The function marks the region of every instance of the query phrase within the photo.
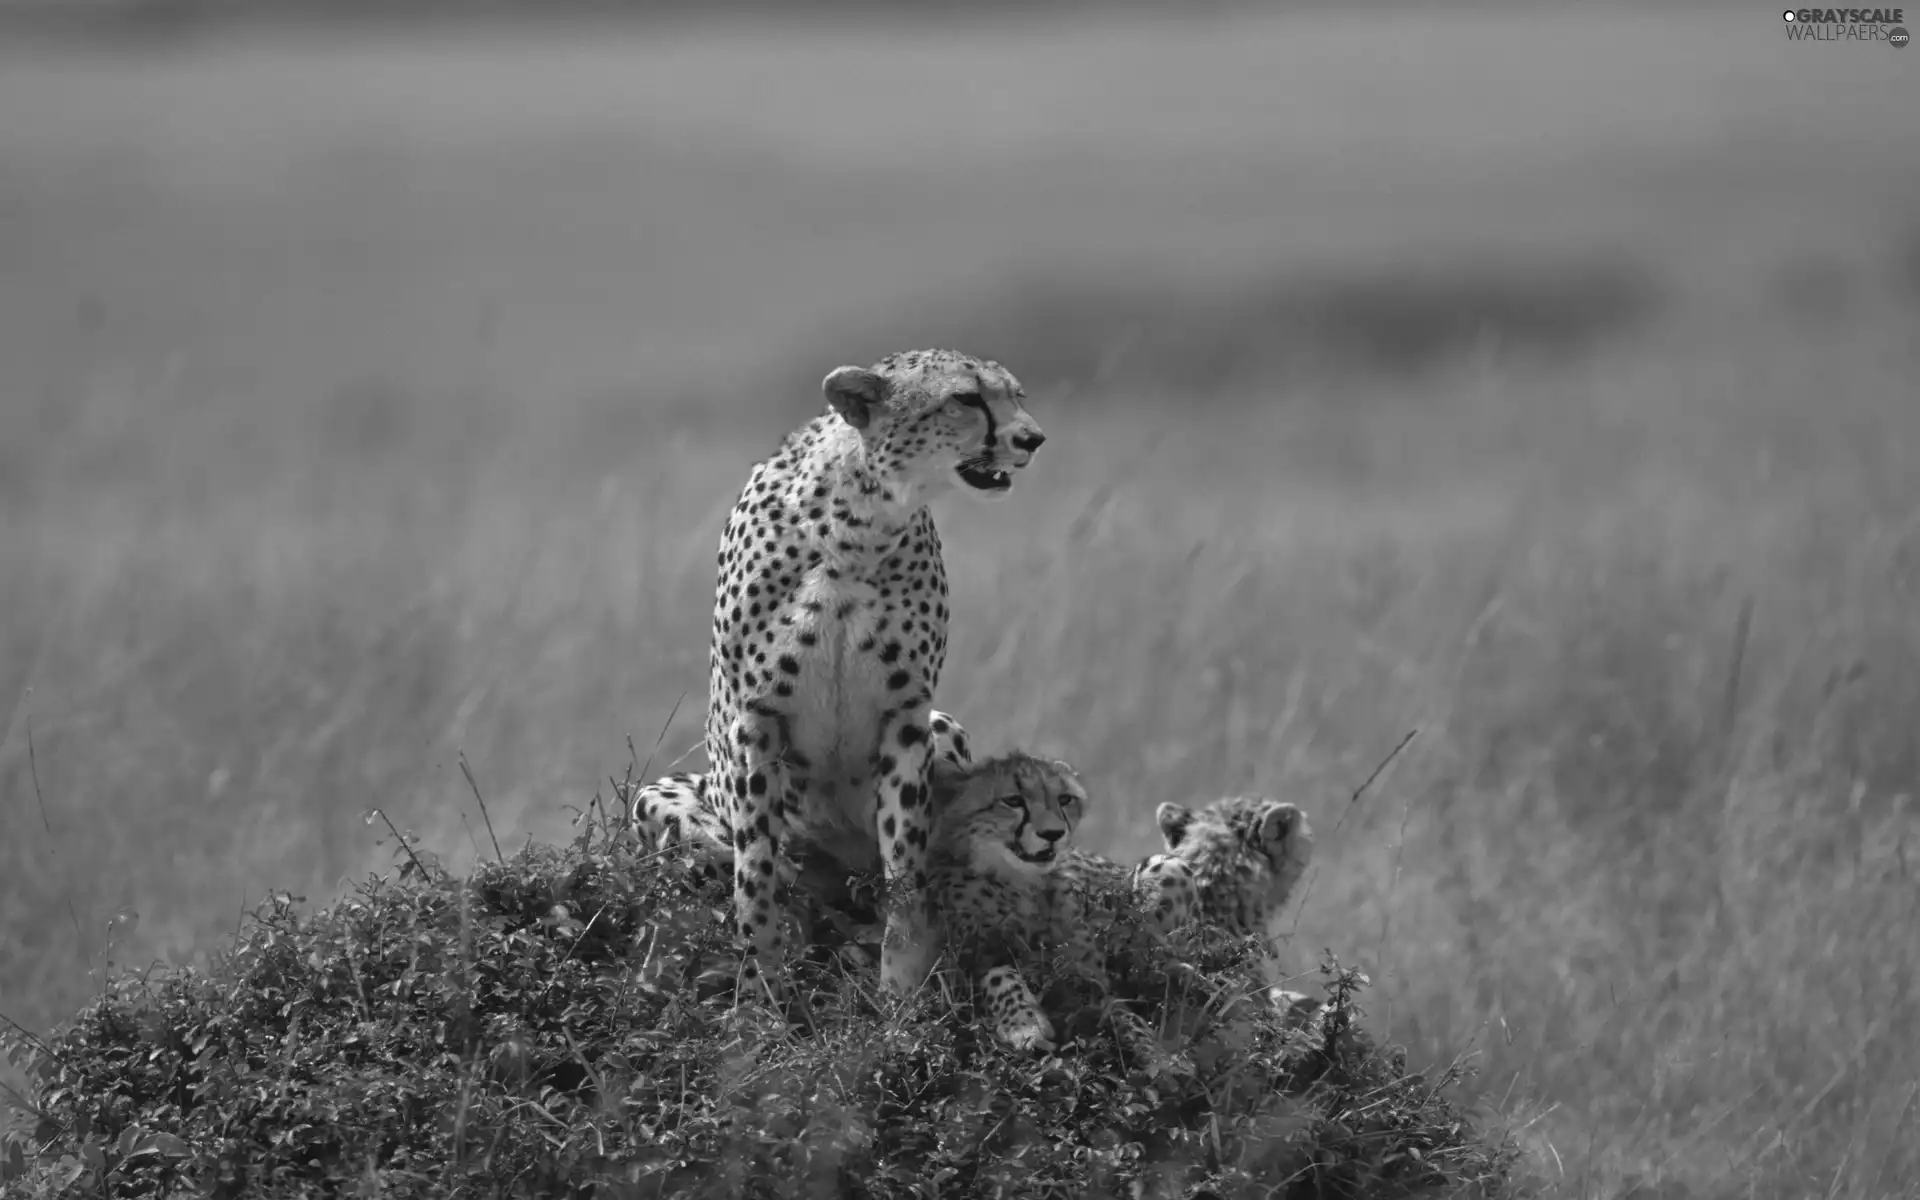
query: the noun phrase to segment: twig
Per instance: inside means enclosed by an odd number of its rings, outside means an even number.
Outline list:
[[[1741,680],[1753,617],[1754,599],[1749,595],[1743,599],[1737,616],[1727,678],[1724,686],[1721,707],[1720,785],[1722,789],[1722,831],[1724,835],[1736,801],[1736,786],[1739,769],[1739,756],[1735,741]],[[1717,928],[1732,928],[1738,919],[1735,909],[1735,896],[1729,895],[1724,860],[1715,871],[1712,916]]]
[[[560,977],[559,970],[566,962],[571,960],[573,954],[597,920],[607,910],[603,907],[594,912],[582,926],[560,961],[552,968],[552,972],[540,995],[542,1002]]]
[[[58,854],[57,839],[52,831],[37,771],[37,758],[30,715],[25,721],[25,726],[31,779],[44,828],[50,839],[49,854]],[[64,898],[77,938],[84,942],[84,936],[69,892]]]
[[[578,1062],[593,1083],[597,1097],[604,1097],[608,1095],[604,1080],[599,1071],[588,1061],[567,1024],[563,1021],[560,1028],[575,1061]]]
[[[415,855],[405,836],[397,829],[384,809],[379,806],[374,806],[370,811],[379,816],[393,834],[423,879],[430,881],[433,877],[419,858]]]
[[[460,815],[465,829],[469,836],[469,840],[476,852],[476,858],[480,857],[480,851],[477,843],[477,839],[472,831],[470,822],[463,811]]]
[[[1364,792],[1377,780],[1387,767],[1418,734],[1417,728],[1408,732],[1352,793],[1349,802],[1335,826],[1336,830],[1343,825],[1354,804],[1358,802]]]
[[[458,752],[459,766],[468,782],[478,804],[495,850],[497,861],[504,862],[504,858],[495,834],[486,805],[473,775],[464,757],[464,750]]]
[[[39,1036],[4,1013],[0,1013],[0,1020],[13,1029],[36,1049],[54,1060],[64,1067],[70,1066],[66,1060],[45,1041]]]
[[[656,739],[655,745],[650,751],[646,761],[641,768],[640,774],[642,778],[647,778],[654,754],[664,742],[665,735],[671,727],[679,708],[684,701],[687,692],[684,688],[669,713]],[[630,757],[632,750],[630,741]]]
[[[1908,1111],[1914,1104],[1916,1093],[1920,1093],[1920,1082],[1910,1086],[1906,1099],[1898,1113],[1892,1128],[1899,1128],[1903,1123]],[[1869,1194],[1879,1191],[1881,1182],[1894,1153],[1893,1149],[1889,1148],[1887,1155],[1883,1157],[1880,1167],[1876,1172],[1874,1182]]]
[[[1724,750],[1730,761],[1745,657],[1748,647],[1755,602],[1750,594],[1743,599],[1737,618],[1728,673],[1722,699],[1721,730],[1724,741]]]
[[[45,1112],[34,1105],[29,1098],[4,1082],[0,1080],[0,1092],[4,1092],[20,1110],[29,1114],[39,1120],[47,1120],[49,1116]]]
[[[30,774],[45,832],[51,837],[53,834],[37,772],[37,759],[30,716],[26,722],[26,738],[29,754]]]

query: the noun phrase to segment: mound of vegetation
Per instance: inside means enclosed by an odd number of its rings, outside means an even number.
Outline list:
[[[11,1027],[0,1041],[33,1083],[0,1159],[0,1190],[10,1196],[759,1196],[944,1197],[1261,1195],[1290,1197],[1502,1193],[1513,1153],[1480,1139],[1445,1094],[1453,1080],[1406,1073],[1403,1054],[1379,1051],[1357,1025],[1359,976],[1329,961],[1325,1017],[1303,1025],[1262,1001],[1208,1004],[1202,998],[1245,978],[1251,949],[1228,943],[1189,947],[1198,977],[1175,987],[1146,939],[1122,936],[1114,948],[1116,986],[1141,1013],[1186,1040],[1194,1076],[1153,1080],[1128,1068],[1095,1011],[1078,1011],[1064,982],[1047,985],[1063,1048],[1044,1058],[1012,1053],[994,1040],[951,975],[905,1003],[877,996],[872,977],[824,954],[795,966],[797,1005],[789,1015],[730,1003],[736,955],[716,897],[591,815],[571,846],[534,845],[458,880],[405,837],[399,872],[370,878],[333,906],[306,916],[287,895],[268,901],[209,970],[165,966],[119,977],[67,1027],[43,1039]]]

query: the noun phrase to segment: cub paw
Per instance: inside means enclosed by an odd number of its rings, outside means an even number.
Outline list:
[[[912,993],[925,981],[933,965],[928,946],[930,940],[920,928],[902,928],[889,919],[881,949],[880,972],[883,986],[894,995],[903,996]]]
[[[874,955],[858,944],[848,944],[836,948],[834,953],[843,965],[852,970],[863,972],[872,969],[875,965]]]
[[[1324,1009],[1323,1003],[1304,994],[1275,987],[1269,991],[1270,1002],[1282,1013],[1284,1026],[1289,1029],[1302,1028],[1317,1023]]]
[[[1031,1053],[1050,1053],[1057,1049],[1054,1029],[1044,1014],[1034,1012],[1029,1014],[1004,1019],[1000,1024],[998,1032],[1000,1039],[1015,1050]]]

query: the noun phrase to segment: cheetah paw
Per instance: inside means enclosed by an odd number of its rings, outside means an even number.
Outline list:
[[[1305,994],[1275,987],[1269,991],[1269,997],[1274,1006],[1281,1011],[1284,1025],[1290,1028],[1311,1024],[1324,1008],[1324,1004]]]

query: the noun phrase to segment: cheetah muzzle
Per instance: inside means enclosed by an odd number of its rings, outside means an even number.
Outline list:
[[[987,499],[995,499],[1010,491],[1013,481],[1013,472],[1025,468],[1045,439],[1045,434],[1036,426],[1027,423],[1022,428],[1004,430],[992,407],[978,391],[960,391],[949,396],[949,401],[981,415],[985,423],[982,452],[957,462],[953,474],[968,491]],[[1002,432],[1008,433],[1003,445]]]

